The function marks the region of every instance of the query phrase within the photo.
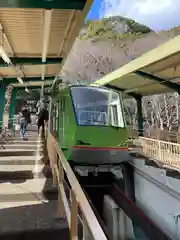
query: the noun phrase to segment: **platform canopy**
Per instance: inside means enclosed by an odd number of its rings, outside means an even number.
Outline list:
[[[122,90],[132,96],[137,96],[141,95],[144,96],[163,93],[171,92],[175,91],[180,93],[180,39],[180,35],[152,50],[133,60],[127,64],[96,81],[93,85],[101,86],[102,85],[116,89]]]
[[[0,82],[9,83],[17,87],[23,85],[27,87],[32,85],[41,86],[44,80],[46,84],[53,81],[58,76],[78,33],[89,10],[93,1],[94,0],[56,0],[52,1],[36,0],[23,0],[19,1],[15,0],[8,1],[0,1]]]

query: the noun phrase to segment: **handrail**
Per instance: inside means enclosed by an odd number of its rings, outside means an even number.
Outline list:
[[[153,142],[160,143],[158,142],[162,143],[174,146],[176,146],[180,147],[180,144],[176,143],[169,142],[162,140],[155,139],[146,137],[139,137],[140,139],[148,141],[150,140],[151,141],[155,141]]]
[[[144,156],[151,160],[156,160],[162,163],[163,165],[168,166],[172,168],[180,169],[180,144],[164,141],[159,140],[150,138],[142,137],[138,137],[132,142],[134,143],[136,152],[143,156]]]
[[[57,141],[49,131],[48,133],[47,144],[50,161],[54,180],[55,184],[55,177],[59,178],[58,179],[58,186],[59,192],[58,190],[59,208],[60,216],[62,212],[61,205],[62,200],[66,208],[65,209],[69,225],[71,232],[71,239],[78,239],[77,233],[78,215],[78,205],[81,210],[88,228],[93,239],[98,240],[107,240],[107,239],[88,201],[76,177],[64,155],[59,146]],[[71,197],[72,201],[71,214],[69,210],[68,212],[68,207],[67,200],[65,200],[65,195],[63,187],[64,170],[66,174],[69,182],[71,186]],[[55,159],[58,153],[59,161]]]

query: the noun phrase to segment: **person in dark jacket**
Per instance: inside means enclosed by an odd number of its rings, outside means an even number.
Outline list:
[[[44,108],[42,108],[38,115],[38,119],[37,123],[38,129],[38,135],[39,133],[40,127],[42,127],[42,131],[44,135],[44,123],[48,121],[49,115],[48,111]]]
[[[25,131],[26,131],[28,124],[32,123],[31,122],[31,118],[30,113],[28,110],[28,108],[27,110],[26,108],[22,110],[22,113],[25,118]]]

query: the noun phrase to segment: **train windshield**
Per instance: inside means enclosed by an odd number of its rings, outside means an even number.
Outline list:
[[[80,86],[78,87],[71,87],[71,91],[74,108],[76,116],[77,124],[80,125],[84,125],[93,126],[91,125],[107,126],[111,125],[112,126],[124,128],[124,121],[123,117],[121,101],[119,93],[118,93],[114,91],[101,88],[91,87],[84,87]]]

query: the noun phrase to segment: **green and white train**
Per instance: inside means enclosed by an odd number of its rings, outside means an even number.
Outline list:
[[[108,165],[117,164],[129,160],[129,153],[127,145],[128,136],[127,135],[127,131],[123,109],[122,93],[109,89],[92,86],[76,85],[72,85],[56,92],[51,100],[50,107],[50,128],[53,134],[56,134],[60,146],[63,151],[65,156],[70,163],[81,165]]]

